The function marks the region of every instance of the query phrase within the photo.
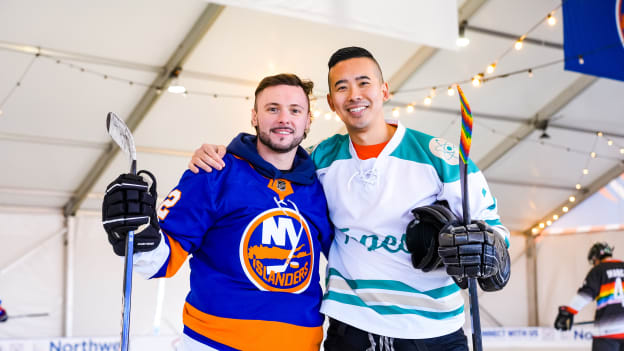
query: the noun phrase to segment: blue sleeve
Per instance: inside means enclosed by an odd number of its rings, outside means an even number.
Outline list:
[[[215,203],[214,182],[211,178],[213,173],[209,173],[201,171],[197,175],[187,170],[182,177],[178,185],[170,192],[161,205],[158,211],[160,225],[164,232],[180,244],[187,253],[192,253],[200,247],[206,232],[215,222],[218,211]]]

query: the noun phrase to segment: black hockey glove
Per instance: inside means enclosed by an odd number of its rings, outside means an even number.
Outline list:
[[[558,330],[566,331],[571,329],[573,322],[574,314],[568,310],[568,306],[559,306],[558,314],[554,323],[554,328]]]
[[[406,243],[407,249],[411,254],[411,258],[413,267],[428,272],[439,267],[442,263],[441,259],[438,253],[438,242],[440,230],[450,223],[454,224],[458,224],[458,220],[454,214],[450,211],[446,202],[441,202],[430,205],[416,208],[411,211],[415,218],[408,224],[406,231]]]
[[[477,220],[468,225],[460,225],[456,226],[452,224],[445,226],[439,234],[439,245],[438,252],[446,268],[447,274],[456,278],[486,278],[495,275],[503,265],[500,261],[504,259],[506,254],[508,256],[506,247],[502,239],[494,233],[492,228],[483,221]]]
[[[136,175],[123,174],[107,186],[102,206],[102,223],[108,235],[108,240],[113,247],[113,251],[119,256],[124,256],[126,249],[126,239],[128,231],[135,230],[134,245],[134,252],[140,252],[151,251],[157,247],[161,239],[160,229],[156,215],[155,206],[157,197],[156,188],[156,179],[150,172],[143,170]],[[141,174],[147,175],[146,179],[152,184],[145,181]]]

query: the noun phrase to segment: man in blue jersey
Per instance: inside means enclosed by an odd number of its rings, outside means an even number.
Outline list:
[[[323,337],[322,327],[323,317],[319,311],[322,293],[319,281],[318,265],[321,250],[327,255],[333,234],[323,191],[309,156],[299,145],[305,136],[310,124],[309,98],[313,84],[288,73],[264,78],[256,89],[251,121],[258,135],[242,133],[231,141],[225,160],[229,168],[221,172],[186,172],[158,209],[155,208],[155,177],[145,170],[136,175],[122,174],[108,186],[103,203],[103,224],[115,253],[123,256],[126,235],[129,230],[136,230],[134,264],[136,271],[150,278],[173,276],[190,254],[190,289],[183,311],[184,332],[183,341],[186,350],[318,350]]]
[[[383,77],[380,66],[369,51],[358,47],[346,47],[335,52],[328,62],[329,104],[345,124],[349,135],[336,135],[320,143],[311,154],[327,198],[330,216],[335,227],[335,235],[328,262],[327,291],[324,296],[321,311],[331,318],[324,346],[325,350],[468,350],[466,338],[462,330],[464,322],[464,303],[459,286],[465,287],[466,277],[477,277],[482,290],[493,291],[501,289],[509,278],[508,231],[500,222],[495,201],[482,174],[472,162],[469,166],[469,194],[471,214],[477,221],[467,226],[460,225],[457,216],[462,213],[457,147],[447,141],[406,128],[399,122],[389,122],[384,119],[383,103],[389,99],[389,88]],[[223,147],[203,145],[195,154],[191,162],[202,168],[228,169],[218,159],[225,151]]]

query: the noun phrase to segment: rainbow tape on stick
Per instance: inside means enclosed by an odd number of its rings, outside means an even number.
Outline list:
[[[457,85],[461,106],[461,113],[462,119],[461,132],[460,153],[460,157],[464,164],[468,163],[469,154],[471,146],[472,132],[473,119],[469,104],[466,99],[464,94],[459,85]]]

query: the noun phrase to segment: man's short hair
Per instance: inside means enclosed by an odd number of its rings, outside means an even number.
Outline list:
[[[282,85],[297,86],[301,87],[306,95],[308,112],[310,111],[310,96],[312,94],[314,83],[309,80],[301,80],[297,75],[288,73],[283,73],[276,75],[265,77],[258,85],[255,91],[254,109],[257,113],[257,98],[260,93],[265,89],[274,86]]]
[[[354,58],[358,58],[363,57],[371,59],[376,65],[378,69],[380,76],[381,82],[384,82],[383,77],[380,65],[374,57],[369,51],[365,49],[360,47],[345,47],[340,49],[333,53],[328,62],[328,70],[335,66],[339,62]],[[328,77],[328,83],[329,81],[329,75]],[[331,86],[330,89],[331,92]]]

